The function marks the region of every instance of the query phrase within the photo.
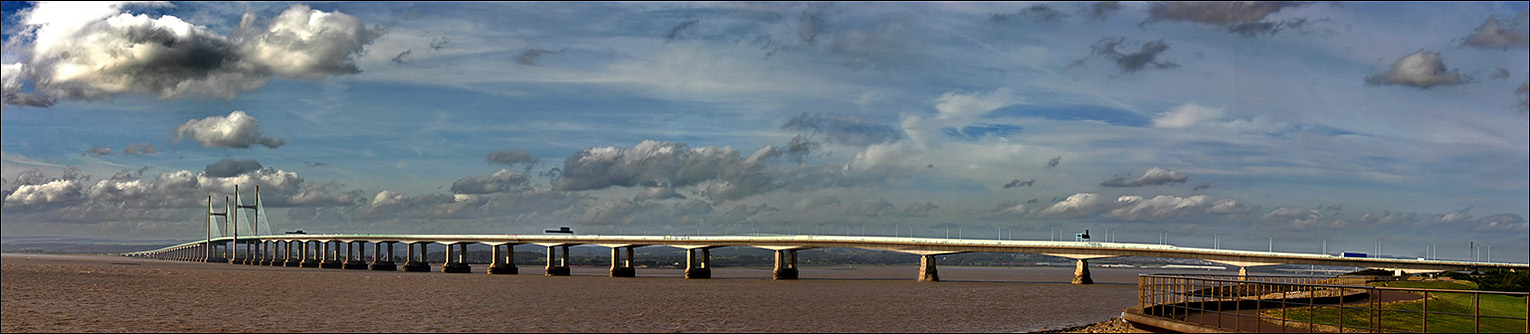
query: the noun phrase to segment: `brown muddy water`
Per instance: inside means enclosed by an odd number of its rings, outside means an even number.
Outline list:
[[[610,278],[606,267],[575,267],[573,277],[543,277],[541,265],[520,264],[521,275],[485,275],[486,265],[474,265],[474,274],[419,273],[209,264],[115,257],[0,254],[0,331],[7,332],[543,332],[1022,332],[1072,327],[1111,319],[1136,302],[1136,275],[1146,271],[1093,267],[1094,285],[1070,285],[1073,268],[999,267],[940,267],[941,283],[916,282],[917,266],[877,266],[801,267],[799,281],[772,281],[770,268],[714,268],[712,280],[684,280],[683,269],[638,269],[638,278]]]

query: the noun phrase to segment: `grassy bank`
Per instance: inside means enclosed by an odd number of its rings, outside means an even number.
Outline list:
[[[1285,310],[1285,319],[1305,321],[1309,318],[1318,323],[1339,324],[1342,312],[1344,325],[1359,328],[1370,328],[1374,316],[1384,331],[1434,332],[1526,332],[1526,321],[1522,319],[1506,319],[1484,318],[1490,316],[1521,318],[1526,317],[1526,301],[1525,297],[1487,294],[1475,295],[1471,293],[1425,293],[1425,299],[1385,303],[1375,315],[1371,314],[1368,305],[1355,305],[1342,309],[1332,306],[1292,309]],[[1476,283],[1465,281],[1396,281],[1377,285],[1390,287],[1432,289],[1475,290],[1479,287]],[[1263,312],[1266,316],[1277,317],[1282,315],[1279,310]],[[1436,314],[1426,314],[1419,312],[1426,309],[1430,312],[1451,313],[1466,315]],[[1478,313],[1481,317],[1471,316]]]

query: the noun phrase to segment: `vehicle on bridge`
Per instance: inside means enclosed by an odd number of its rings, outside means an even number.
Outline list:
[[[1351,257],[1364,258],[1368,257],[1366,253],[1350,252],[1342,252],[1340,257]]]
[[[570,227],[565,226],[558,229],[549,229],[544,231],[544,233],[551,234],[574,234]]]
[[[283,232],[286,234],[295,234],[306,235],[307,233],[302,230],[297,230],[293,231],[289,231]]]

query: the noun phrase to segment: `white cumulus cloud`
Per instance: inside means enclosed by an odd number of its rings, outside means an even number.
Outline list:
[[[177,136],[172,142],[188,137],[206,147],[237,148],[248,148],[254,145],[261,145],[271,148],[275,148],[285,144],[284,140],[264,136],[260,128],[259,121],[243,112],[235,110],[226,117],[218,116],[211,116],[200,120],[192,119],[175,128],[173,132]]]

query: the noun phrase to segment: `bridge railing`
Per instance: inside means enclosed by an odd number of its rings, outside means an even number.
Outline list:
[[[1381,332],[1421,333],[1438,332],[1530,332],[1530,294],[1517,292],[1384,287],[1366,285],[1366,277],[1268,276],[1145,274],[1139,276],[1139,304],[1144,314],[1222,330],[1262,332],[1322,332],[1326,333]]]

